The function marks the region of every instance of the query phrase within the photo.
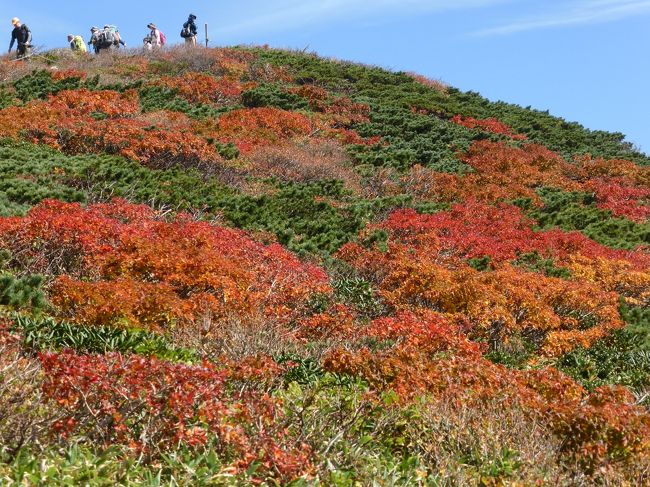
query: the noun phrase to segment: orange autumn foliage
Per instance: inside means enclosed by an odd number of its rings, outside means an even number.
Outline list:
[[[471,117],[463,117],[460,115],[456,115],[450,121],[454,123],[470,129],[476,129],[495,134],[505,135],[514,140],[528,140],[527,136],[514,133],[512,129],[507,125],[495,118],[479,119]]]
[[[374,321],[368,329],[371,337],[390,341],[387,346],[374,351],[368,348],[353,351],[340,349],[330,352],[325,361],[325,368],[331,372],[363,377],[375,391],[395,391],[401,401],[409,402],[423,396],[430,400],[462,407],[480,407],[484,404],[497,402],[505,408],[519,407],[532,419],[546,424],[562,443],[562,453],[574,461],[579,462],[589,473],[610,463],[649,453],[650,417],[643,408],[634,404],[634,398],[623,388],[602,387],[590,393],[571,379],[554,369],[516,370],[497,365],[483,358],[477,345],[467,340],[462,331],[439,314],[423,311],[417,314],[408,312]]]
[[[0,220],[0,244],[15,255],[16,262],[32,271],[55,277],[52,290],[54,303],[62,316],[73,321],[92,324],[130,325],[159,330],[174,323],[208,317],[217,321],[228,315],[244,317],[259,313],[282,322],[292,318],[312,293],[329,292],[326,274],[318,268],[303,264],[277,244],[266,246],[253,241],[243,232],[194,221],[182,217],[170,222],[162,221],[152,209],[117,200],[109,204],[91,206],[86,209],[74,204],[46,202],[32,210],[27,217]]]
[[[192,72],[188,72],[181,76],[175,77],[168,76],[159,78],[151,84],[155,85],[159,85],[176,90],[181,97],[192,103],[208,103],[223,104],[237,100],[244,90],[255,86],[250,83],[244,84],[233,78],[223,77],[218,78],[204,73]]]
[[[68,153],[101,153],[117,154],[149,165],[164,167],[177,163],[191,165],[203,161],[219,162],[220,158],[215,149],[204,140],[191,132],[187,117],[181,114],[175,114],[170,119],[177,123],[153,127],[146,122],[147,117],[139,118],[139,104],[133,91],[124,92],[76,90],[72,91],[63,91],[45,101],[33,101],[24,106],[16,106],[0,111],[0,135],[17,139],[23,138],[30,142],[43,143]],[[22,124],[16,124],[15,119],[20,119]]]
[[[513,200],[519,198],[530,198],[534,204],[541,204],[537,189],[546,187],[593,194],[598,207],[612,212],[613,216],[622,216],[641,223],[650,218],[650,170],[627,161],[605,161],[601,159],[594,160],[587,157],[577,158],[572,162],[567,162],[558,154],[540,145],[528,143],[518,147],[502,142],[478,141],[473,143],[468,151],[459,155],[460,160],[472,168],[472,172],[462,175],[442,173],[417,165],[399,179],[402,189],[421,199],[445,202],[455,202],[474,199],[490,203]]]
[[[645,303],[650,275],[647,271],[648,256],[642,252],[615,251],[599,245],[579,234],[558,231],[533,232],[533,222],[525,218],[518,208],[505,205],[494,207],[471,201],[435,215],[420,215],[411,210],[397,211],[375,229],[388,230],[389,239],[387,252],[375,247],[365,248],[356,243],[346,244],[337,255],[377,286],[379,295],[393,310],[417,312],[428,309],[442,313],[451,320],[466,319],[470,325],[469,335],[480,340],[506,341],[513,336],[526,336],[536,344],[543,355],[558,356],[579,347],[588,347],[614,330],[624,327],[618,309],[620,296],[632,303]],[[517,263],[522,254],[554,259],[555,265],[566,265],[569,272],[575,271],[569,279],[547,276],[530,271]],[[489,270],[482,272],[472,269],[466,261],[474,258],[489,258]]]

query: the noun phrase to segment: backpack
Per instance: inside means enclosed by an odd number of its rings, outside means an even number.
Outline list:
[[[30,29],[24,24],[22,24],[20,28],[20,35],[22,36],[17,39],[19,45],[23,44],[26,45],[28,40],[31,33]]]
[[[187,26],[184,26],[180,34],[182,38],[187,38],[192,37],[191,31],[189,25],[185,25]]]
[[[108,30],[113,34],[113,38],[114,38],[113,44],[117,46],[122,43],[121,36],[121,35],[117,26],[113,25],[108,25]]]
[[[113,45],[117,42],[116,39],[115,33],[109,29],[103,31],[99,36],[99,45],[103,48],[107,48]]]
[[[87,52],[87,50],[85,42],[81,36],[75,36],[73,40],[75,46],[77,51],[82,52]]]
[[[165,34],[161,31],[159,31],[160,45],[160,46],[164,46],[166,44],[167,40]]]

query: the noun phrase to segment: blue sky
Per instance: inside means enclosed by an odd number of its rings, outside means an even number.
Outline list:
[[[49,47],[65,46],[67,32],[87,36],[90,25],[118,24],[128,44],[138,45],[145,34],[147,22],[156,22],[172,42],[178,38],[181,26],[190,10],[197,15],[200,24],[209,22],[213,45],[268,44],[275,47],[306,48],[326,56],[378,65],[398,70],[413,71],[442,80],[461,89],[477,91],[493,100],[503,100],[550,111],[554,114],[580,122],[590,128],[623,132],[646,153],[650,153],[650,124],[646,121],[650,110],[650,0],[301,0],[177,1],[163,0],[142,2],[118,0],[107,2],[32,0],[28,2],[0,2],[6,17],[6,37],[8,45],[11,17],[18,16],[33,29],[35,44]]]

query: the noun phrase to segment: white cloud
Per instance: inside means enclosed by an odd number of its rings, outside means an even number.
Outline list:
[[[268,2],[245,2],[253,5],[247,5],[246,11],[260,13],[250,16],[249,20],[232,24],[221,29],[221,33],[239,33],[254,30],[258,32],[302,26],[333,19],[353,19],[383,16],[387,14],[400,15],[409,15],[426,12],[478,8],[514,1],[512,0],[359,0],[285,0],[281,2],[272,2],[270,6]]]
[[[581,0],[564,2],[561,8],[557,9],[545,15],[524,18],[499,26],[478,31],[472,35],[477,36],[486,36],[507,35],[526,31],[569,26],[574,25],[583,25],[612,22],[639,15],[650,14],[650,0]]]

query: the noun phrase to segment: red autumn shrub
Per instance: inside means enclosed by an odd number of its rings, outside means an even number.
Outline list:
[[[244,134],[248,132],[258,132],[272,138],[288,138],[300,135],[308,135],[314,128],[313,122],[305,115],[271,107],[258,108],[244,109],[232,111],[225,114],[219,119],[219,129],[226,134]]]
[[[158,329],[167,324],[208,315],[217,321],[229,314],[244,316],[259,313],[283,321],[291,318],[312,293],[329,292],[326,274],[320,268],[304,264],[277,244],[267,246],[252,240],[244,232],[180,218],[170,222],[164,221],[150,208],[117,200],[109,204],[89,206],[86,210],[77,204],[46,202],[36,207],[25,217],[0,219],[0,244],[13,252],[13,265],[51,276],[65,275],[54,282],[52,293],[61,314],[70,320],[87,323],[122,324]]]
[[[109,325],[130,328],[135,326],[154,331],[161,331],[171,323],[192,317],[192,309],[187,302],[181,299],[172,287],[165,283],[148,283],[126,278],[120,278],[110,281],[91,282],[74,280],[65,275],[57,278],[50,289],[52,304],[61,310],[60,315],[68,321],[93,324],[99,326]]]
[[[123,200],[115,200],[109,204],[96,204],[84,209],[79,204],[70,204],[52,200],[46,200],[31,209],[27,216],[21,217],[0,218],[0,240],[3,248],[11,249],[14,266],[31,273],[50,275],[68,274],[76,277],[91,276],[94,270],[90,260],[91,256],[111,251],[116,241],[114,237],[130,225],[136,226],[155,218],[155,213],[150,207],[143,205],[133,205]]]
[[[207,137],[213,138],[223,143],[234,143],[242,153],[248,154],[257,147],[264,145],[276,145],[293,138],[309,136],[316,128],[315,123],[306,115],[275,108],[251,108],[231,111],[221,116],[217,122],[211,121],[196,122],[194,126],[196,132]]]
[[[572,460],[580,463],[588,473],[615,462],[634,461],[635,456],[649,454],[650,416],[642,407],[636,406],[629,394],[622,389],[603,388],[589,393],[574,381],[552,368],[524,371],[509,369],[482,358],[478,346],[465,338],[461,331],[443,317],[428,312],[420,316],[406,313],[373,322],[370,327],[371,335],[391,341],[394,345],[381,347],[375,351],[365,348],[357,351],[335,350],[325,359],[325,368],[330,371],[364,378],[374,391],[396,391],[404,402],[418,401],[423,395],[432,401],[467,408],[477,408],[497,401],[505,408],[521,408],[532,420],[541,422],[552,430],[562,444],[562,453]]]
[[[98,91],[92,91],[85,89],[78,90],[65,90],[49,97],[45,105],[53,110],[70,111],[69,115],[80,116],[95,114],[102,114],[107,117],[112,118],[122,118],[135,115],[140,111],[137,92],[134,90],[129,90],[123,93],[108,90]]]
[[[599,208],[610,210],[614,216],[622,216],[637,222],[642,223],[650,218],[650,189],[646,187],[628,185],[625,180],[620,178],[604,179],[589,179],[585,184],[585,189],[592,191],[595,194],[597,202]]]
[[[600,258],[615,261],[627,261],[640,271],[650,266],[650,256],[641,251],[614,250],[599,244],[578,232],[566,232],[557,229],[541,232],[532,231],[533,223],[517,206],[503,204],[489,205],[470,199],[464,203],[455,205],[448,211],[439,212],[431,215],[419,214],[412,210],[399,210],[392,213],[380,227],[388,230],[402,242],[412,244],[417,247],[434,239],[436,247],[451,250],[467,259],[488,256],[494,264],[514,260],[520,255],[532,252],[557,259],[558,263],[568,262],[572,256],[581,255],[594,260]]]
[[[520,254],[542,249],[536,243],[536,236],[532,229],[532,221],[525,217],[519,208],[508,205],[493,206],[470,200],[462,204],[454,205],[451,210],[424,216],[412,210],[401,210],[392,213],[381,227],[390,230],[392,234],[402,242],[418,245],[420,241],[435,236],[441,249],[451,249],[468,259],[489,256],[495,263],[514,259]]]
[[[470,129],[477,129],[491,133],[505,135],[515,140],[528,140],[527,136],[514,133],[512,129],[507,125],[494,118],[481,119],[481,120],[470,117],[463,118],[461,115],[456,115],[451,120],[452,122]]]
[[[625,161],[607,161],[579,158],[570,165],[561,156],[537,144],[526,144],[520,147],[514,147],[502,142],[479,141],[473,143],[468,152],[460,156],[461,160],[473,168],[474,172],[461,177],[442,174],[417,168],[403,178],[403,184],[409,190],[414,190],[417,195],[440,201],[456,201],[470,198],[488,202],[505,201],[520,198],[531,198],[534,203],[540,203],[536,190],[540,187],[551,187],[569,191],[594,192],[599,207],[610,210],[617,216],[623,216],[639,222],[645,221],[650,213],[648,198],[650,194],[646,188],[650,182],[649,170]]]
[[[576,156],[573,162],[585,172],[589,178],[600,178],[605,179],[614,178],[625,182],[630,185],[637,185],[642,187],[646,187],[650,186],[650,167],[640,165],[630,161],[622,160],[608,160],[601,158],[595,159],[588,155],[584,156]]]
[[[368,249],[356,243],[346,244],[337,255],[376,285],[382,300],[395,310],[408,310],[417,313],[424,309],[435,310],[454,320],[461,317],[469,321],[468,332],[473,338],[495,342],[522,335],[530,338],[543,355],[558,356],[577,347],[588,347],[614,330],[623,326],[618,309],[620,296],[632,303],[643,303],[648,297],[646,287],[650,280],[647,270],[648,256],[642,252],[615,251],[602,246],[575,232],[567,233],[558,230],[539,232],[532,231],[533,223],[516,207],[505,205],[491,206],[472,201],[432,215],[421,215],[411,210],[395,211],[384,223],[367,229],[388,231],[388,251],[376,247]],[[558,267],[564,265],[576,274],[567,279],[548,277],[520,266],[518,259],[523,255],[535,255],[552,260]],[[468,259],[489,257],[487,272],[477,272],[467,264]]]
[[[551,230],[540,232],[539,237],[541,239],[540,246],[548,248],[551,255],[555,256],[559,263],[568,262],[574,256],[579,255],[590,259],[595,262],[599,259],[604,259],[612,261],[624,261],[630,263],[633,269],[640,271],[647,271],[650,266],[650,254],[641,248],[631,251],[612,249],[604,246],[590,239],[580,232],[567,232],[557,229],[551,229]]]
[[[213,139],[223,143],[234,143],[245,156],[261,146],[281,146],[292,140],[309,138],[332,139],[339,141],[343,144],[375,144],[379,142],[378,138],[364,139],[353,130],[344,128],[337,128],[334,120],[325,115],[311,115],[270,107],[233,110],[224,114],[216,122],[212,120],[194,122],[194,132],[207,138]]]
[[[345,339],[349,339],[353,338],[361,333],[360,326],[356,321],[356,315],[346,306],[341,304],[337,304],[324,312],[299,320],[298,325],[297,337],[306,341],[341,338]]]
[[[473,143],[467,152],[459,155],[460,160],[470,166],[474,170],[464,175],[456,175],[441,173],[417,166],[413,167],[408,174],[401,176],[400,181],[404,191],[413,193],[419,198],[444,202],[455,202],[472,199],[490,203],[511,201],[518,198],[530,198],[534,204],[542,204],[537,191],[541,187],[550,187],[562,189],[566,191],[588,191],[584,184],[587,174],[579,165],[566,163],[560,155],[536,144],[526,144],[519,147],[513,147],[504,142],[478,141]]]
[[[474,357],[480,355],[480,348],[478,344],[469,341],[461,328],[448,320],[444,315],[434,312],[421,310],[418,314],[411,312],[399,312],[394,316],[376,319],[363,331],[366,336],[382,341],[388,340],[397,343],[404,341],[424,352],[434,354],[446,352]]]
[[[646,409],[636,404],[633,395],[624,387],[601,387],[590,393],[586,392],[570,379],[554,369],[541,369],[520,373],[520,385],[534,392],[527,398],[527,404],[531,409],[533,414],[539,414],[545,419],[558,437],[562,439],[562,450],[571,460],[576,461],[589,473],[593,473],[598,469],[608,469],[615,463],[628,461],[633,462],[649,455],[650,417]]]
[[[179,95],[192,103],[210,103],[223,104],[233,101],[238,98],[245,89],[251,88],[255,85],[248,84],[244,85],[234,78],[224,77],[217,78],[208,74],[195,72],[184,73],[182,76],[168,77],[162,77],[152,83],[155,85],[161,85],[178,91]]]
[[[580,190],[581,186],[574,180],[581,175],[579,169],[563,160],[561,156],[538,144],[526,144],[521,147],[513,147],[504,142],[477,141],[473,143],[468,152],[461,156],[461,160],[476,170],[474,173],[467,174],[463,179],[464,193],[468,198],[472,196],[484,201],[510,200],[520,197],[527,197],[537,201],[536,188],[547,186],[570,191]]]
[[[293,88],[290,91],[308,100],[311,109],[329,116],[333,127],[349,127],[354,124],[369,122],[370,106],[361,103],[357,103],[346,97],[337,97],[333,96],[324,89],[311,85],[301,85],[301,86]]]
[[[40,358],[45,375],[43,388],[46,398],[56,403],[68,415],[55,426],[60,435],[80,434],[103,445],[122,444],[135,448],[153,458],[182,444],[192,447],[209,446],[238,471],[244,471],[254,463],[258,465],[255,475],[260,479],[275,478],[280,481],[290,481],[311,472],[310,454],[306,446],[293,444],[282,427],[282,414],[278,403],[267,395],[251,391],[241,392],[230,386],[233,375],[238,381],[245,378],[234,364],[225,364],[233,372],[212,365],[190,366],[137,356],[125,357],[118,354],[94,355],[78,355],[71,352],[41,354]]]
[[[87,72],[74,69],[65,69],[63,70],[58,70],[52,71],[51,76],[54,81],[60,81],[65,79],[74,78],[85,80],[87,77]]]
[[[465,197],[463,185],[463,178],[455,174],[443,173],[437,172],[419,165],[414,165],[407,174],[400,177],[399,182],[404,193],[411,194],[419,200],[425,200],[439,202],[453,202],[461,200]]]
[[[186,116],[179,114],[169,117],[166,125],[153,127],[146,121],[147,117],[139,118],[139,106],[136,93],[132,91],[125,92],[76,90],[72,91],[63,91],[45,101],[33,101],[24,106],[14,106],[0,111],[0,135],[17,139],[22,138],[35,143],[43,143],[68,153],[102,153],[117,154],[152,166],[165,167],[175,164],[194,165],[202,161],[217,162],[221,160],[215,148],[193,133]],[[15,119],[20,119],[22,124],[16,124]]]

